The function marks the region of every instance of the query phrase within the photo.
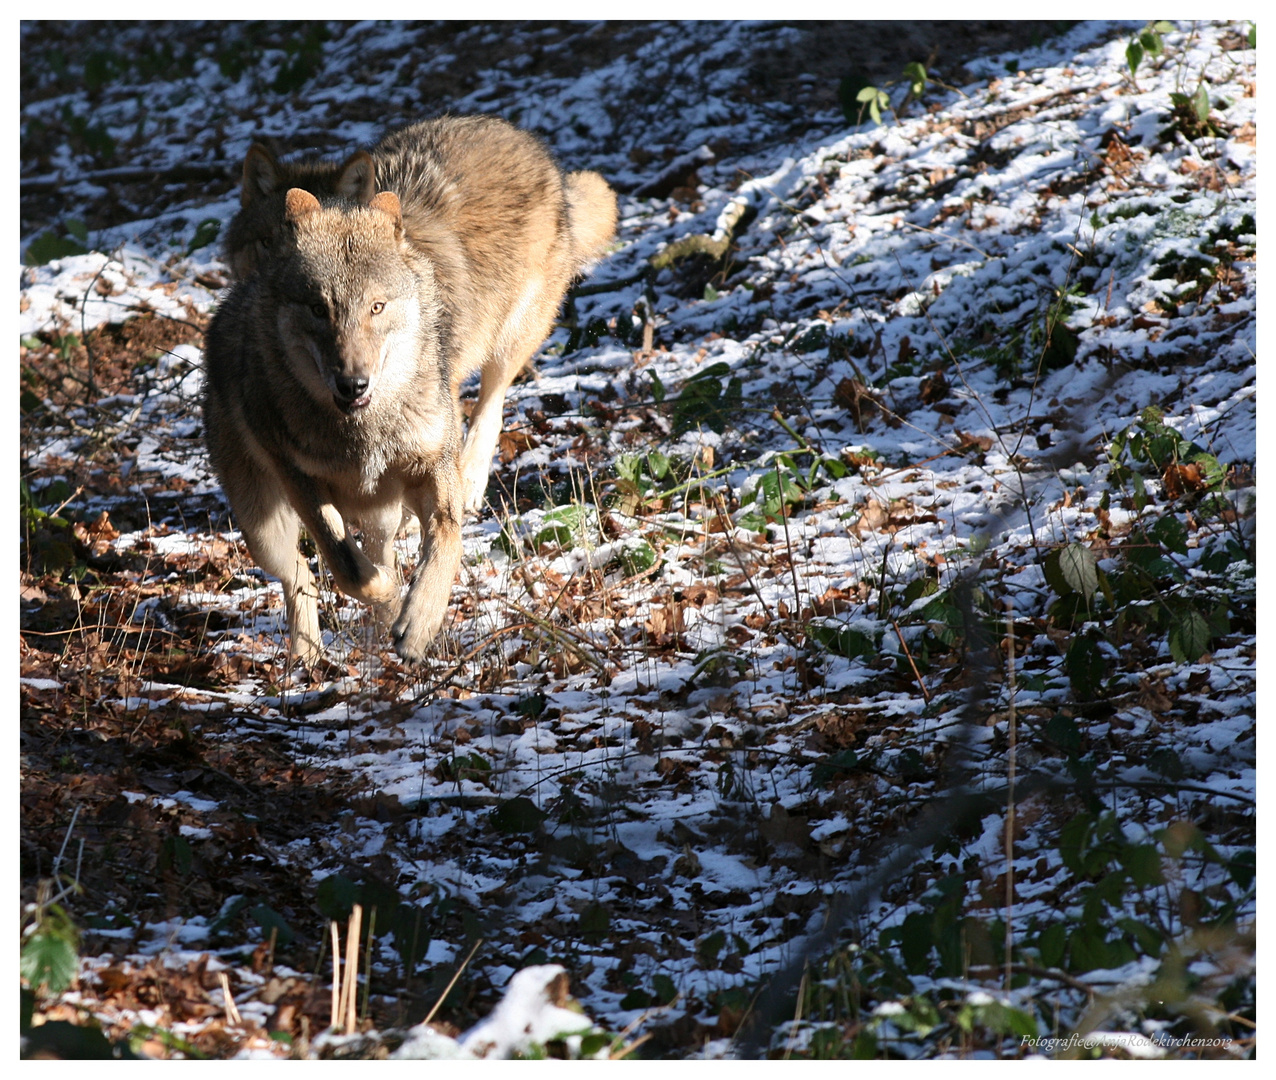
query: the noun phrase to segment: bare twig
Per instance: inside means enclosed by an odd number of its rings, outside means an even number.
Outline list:
[[[470,951],[436,1001],[434,1005],[424,1019],[421,1024],[429,1024],[436,1014],[457,981],[483,942],[482,938],[476,940]]]
[[[1013,602],[1008,596],[1005,601],[1008,649],[1007,662],[1009,694],[1007,769],[1007,805],[1004,842],[1006,863],[1005,894],[1006,911],[1004,944],[1005,966],[1004,989],[1008,994],[1011,989],[1013,932],[1014,884],[1015,789],[1017,760],[1016,745],[1017,732],[1016,713],[1015,634]]]
[[[912,670],[913,674],[927,704],[931,702],[931,694],[926,686],[909,648],[897,620],[892,619],[892,625],[896,632],[899,641]]]

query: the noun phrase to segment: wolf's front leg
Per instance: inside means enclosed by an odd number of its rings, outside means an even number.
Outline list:
[[[240,445],[230,445],[223,449],[221,471],[223,487],[254,558],[263,571],[280,579],[283,590],[289,639],[289,662],[300,661],[309,667],[322,658],[323,645],[318,616],[318,587],[306,561],[299,551],[300,519],[278,478],[245,452]]]
[[[454,459],[443,463],[412,497],[421,525],[422,540],[418,564],[398,618],[391,630],[398,655],[409,661],[421,660],[442,626],[461,560],[462,550],[461,536],[462,484]]]

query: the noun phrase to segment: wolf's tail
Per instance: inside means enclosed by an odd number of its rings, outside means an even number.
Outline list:
[[[618,217],[616,195],[602,176],[592,170],[569,173],[566,178],[566,193],[572,249],[577,272],[581,272],[602,255],[614,236]]]

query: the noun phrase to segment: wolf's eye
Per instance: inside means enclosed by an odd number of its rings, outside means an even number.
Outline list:
[[[317,318],[326,318],[328,313],[326,305],[322,303],[315,303],[310,306],[311,311]]]
[[[262,237],[257,240],[259,247],[263,250],[269,250],[272,242],[270,237]]]
[[[380,301],[372,303],[371,310],[371,315],[378,315],[385,309],[385,303]]]

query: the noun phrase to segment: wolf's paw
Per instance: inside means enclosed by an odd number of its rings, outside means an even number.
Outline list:
[[[437,602],[431,602],[422,589],[415,589],[405,599],[401,611],[391,630],[391,636],[398,654],[407,661],[419,661],[425,657],[430,645],[441,629],[447,610],[447,596],[438,597]]]
[[[480,512],[485,502],[490,469],[490,455],[486,460],[475,454],[470,454],[468,445],[461,461],[461,477],[463,496],[463,513]]]
[[[321,641],[311,638],[306,638],[293,634],[289,641],[288,659],[289,667],[299,662],[308,669],[316,666],[323,657],[323,649]]]
[[[429,647],[441,628],[442,622],[442,614],[436,617],[412,620],[401,615],[390,632],[398,655],[404,660],[413,662],[422,660],[428,653]]]

